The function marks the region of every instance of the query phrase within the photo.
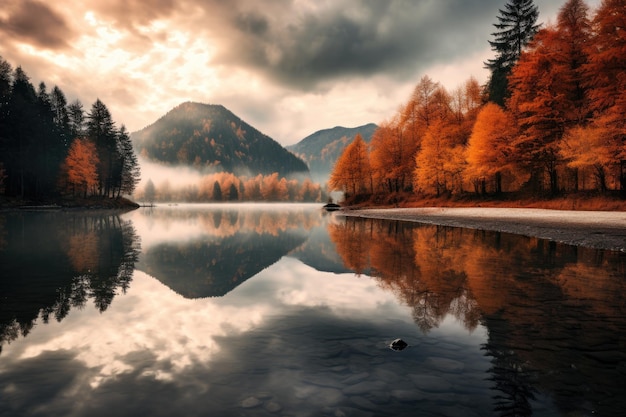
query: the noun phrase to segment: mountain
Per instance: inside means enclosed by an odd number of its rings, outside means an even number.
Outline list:
[[[376,124],[372,123],[355,128],[337,127],[318,131],[303,139],[295,145],[288,146],[287,149],[295,154],[307,163],[313,180],[322,184],[328,181],[331,172],[336,161],[347,145],[351,143],[357,133],[360,133],[366,143],[370,142],[374,132],[377,128]]]
[[[186,102],[174,108],[148,127],[131,134],[136,151],[146,159],[171,165],[184,165],[194,167],[201,171],[210,171],[229,172],[239,175],[271,174],[277,172],[282,176],[309,173],[306,164],[275,141],[246,123],[223,106]]]

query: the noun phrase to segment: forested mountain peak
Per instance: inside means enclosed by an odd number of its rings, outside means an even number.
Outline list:
[[[353,139],[356,134],[360,133],[367,142],[378,126],[374,123],[370,123],[362,126],[351,128],[340,126],[336,126],[332,128],[324,129],[317,131],[301,140],[297,144],[288,146],[287,149],[291,150],[296,153],[306,153],[318,150],[345,136],[350,139]]]
[[[206,104],[194,102],[186,102],[177,106],[149,126],[131,135],[135,146],[142,156],[151,160],[171,165],[189,165],[202,171],[231,172],[239,175],[248,174],[270,174],[276,172],[282,176],[308,172],[306,164],[271,138],[249,125],[222,105]]]
[[[328,179],[333,166],[339,156],[343,151],[353,140],[357,134],[360,134],[365,142],[369,143],[378,126],[374,123],[370,123],[362,126],[351,128],[340,126],[317,131],[301,140],[296,144],[286,148],[307,162],[312,177],[316,182],[325,183]]]

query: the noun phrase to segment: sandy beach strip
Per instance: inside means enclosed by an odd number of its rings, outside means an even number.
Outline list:
[[[341,210],[338,215],[357,217],[408,221],[429,224],[504,232],[540,238],[573,245],[602,249],[626,251],[626,212],[549,210],[545,209],[511,208],[443,208],[433,207],[431,208],[400,208]]]

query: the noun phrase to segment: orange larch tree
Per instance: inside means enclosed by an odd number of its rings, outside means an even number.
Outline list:
[[[604,129],[606,152],[606,160],[602,161],[603,165],[614,172],[619,170],[619,179],[621,191],[626,191],[626,40],[626,0],[603,0],[592,22],[593,35],[588,45],[588,63],[584,66],[586,86],[589,90],[590,105],[594,118],[594,128]]]
[[[463,192],[463,172],[465,168],[465,160],[464,149],[471,133],[471,120],[475,117],[478,101],[470,79],[464,87],[460,87],[452,94],[448,93],[444,88],[438,85],[432,92],[428,106],[429,110],[428,125],[425,129],[420,148],[413,157],[415,162],[413,173],[413,181],[414,189],[426,193],[434,193],[438,195],[443,192],[458,193]],[[467,93],[473,94],[470,98]]]
[[[350,195],[371,194],[372,190],[372,172],[369,157],[368,148],[361,135],[357,134],[352,142],[345,149],[338,159],[334,167],[329,180],[329,185],[331,189],[341,190]]]
[[[548,174],[550,191],[555,194],[558,189],[558,181],[557,168],[560,162],[556,146],[563,132],[563,116],[560,110],[560,102],[565,97],[559,96],[561,89],[556,86],[560,70],[552,60],[551,49],[557,32],[551,28],[539,31],[531,44],[529,49],[522,54],[517,64],[512,70],[509,80],[509,84],[512,92],[511,97],[507,104],[515,113],[519,122],[521,131],[516,143],[518,157],[531,174],[535,191],[541,191],[544,187],[544,175]]]
[[[568,130],[559,145],[559,151],[568,166],[581,173],[578,176],[582,182],[583,189],[586,188],[585,183],[585,175],[588,171],[592,172],[597,188],[603,191],[607,191],[607,175],[606,168],[607,162],[613,158],[610,147],[606,146],[609,128],[593,125],[589,126],[578,126]]]
[[[389,122],[382,123],[374,133],[371,143],[371,166],[372,172],[379,189],[383,191],[391,193],[404,191],[408,188],[410,188],[411,174],[414,164],[413,160],[416,149],[422,139],[412,139],[409,132],[405,131],[397,118]]]
[[[528,49],[522,54],[518,63],[513,69],[509,80],[512,94],[507,106],[516,114],[520,127],[520,134],[516,143],[518,156],[530,171],[535,189],[539,191],[543,189],[544,174],[547,174],[550,192],[555,195],[559,189],[558,171],[562,163],[558,150],[558,144],[567,128],[580,121],[580,112],[579,107],[584,99],[584,95],[580,90],[580,78],[577,68],[572,68],[572,63],[576,61],[572,55],[573,48],[568,47],[560,29],[552,27],[539,31]]]
[[[502,174],[514,171],[512,157],[514,153],[512,144],[517,132],[517,125],[512,115],[495,103],[488,103],[483,107],[478,115],[466,150],[467,162],[466,175],[474,182],[476,191],[486,192],[486,178],[493,178],[493,190],[497,193],[502,192]]]
[[[587,89],[585,85],[585,74],[583,69],[588,61],[587,45],[589,44],[591,35],[591,23],[588,16],[589,8],[583,0],[569,0],[560,10],[557,19],[556,31],[557,30],[553,54],[555,63],[558,67],[560,74],[559,79],[565,98],[562,102],[565,123],[567,128],[580,124],[585,124],[590,115]]]
[[[592,23],[593,31],[593,36],[588,45],[589,62],[585,66],[586,84],[590,91],[590,106],[596,117],[608,112],[615,112],[615,116],[626,114],[626,70],[626,37],[624,33],[626,26],[626,0],[604,0],[596,13]],[[623,122],[624,117],[616,117],[615,121],[620,118]]]
[[[86,197],[90,189],[94,191],[99,182],[97,168],[99,162],[96,147],[90,140],[86,139],[76,138],[72,143],[69,149],[68,154],[64,162],[65,171],[67,178],[67,183],[72,186],[74,192],[80,192]]]
[[[550,193],[554,194],[558,192],[561,186],[559,178],[563,163],[559,149],[559,143],[567,129],[586,122],[588,118],[587,92],[583,82],[584,77],[583,68],[588,58],[585,45],[589,42],[591,33],[587,5],[581,0],[569,0],[560,10],[556,25],[540,30],[522,54],[509,79],[512,94],[507,104],[516,115],[520,126],[520,134],[517,142],[517,155],[530,172],[534,187],[538,191],[544,188],[544,175],[547,175]]]
[[[462,178],[461,174],[463,169],[464,153],[463,145],[456,143],[458,139],[458,127],[443,120],[439,120],[432,123],[424,136],[421,149],[415,156],[416,166],[413,178],[415,190],[428,194],[433,193],[437,195],[447,192],[462,192]]]

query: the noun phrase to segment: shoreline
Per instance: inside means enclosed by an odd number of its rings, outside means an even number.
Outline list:
[[[123,197],[104,198],[100,197],[74,198],[55,198],[39,201],[24,200],[17,198],[9,198],[0,196],[0,212],[15,211],[64,211],[87,210],[133,210],[141,206],[130,199]]]
[[[460,207],[456,208],[440,207],[425,207],[423,208],[396,208],[341,210],[337,214],[341,216],[406,221],[427,224],[466,228],[501,232],[539,238],[571,245],[626,252],[626,211],[594,211],[560,210],[529,208],[496,208]]]

